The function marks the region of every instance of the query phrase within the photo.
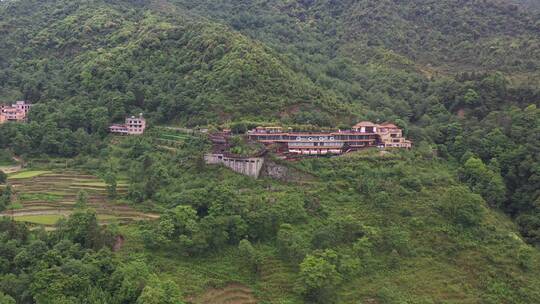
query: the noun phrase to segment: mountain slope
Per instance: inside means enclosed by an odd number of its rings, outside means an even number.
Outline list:
[[[90,0],[16,0],[0,2],[0,99],[8,101],[23,98],[35,103],[27,123],[0,124],[0,149],[9,159],[13,153],[36,167],[43,158],[60,157],[51,166],[84,168],[106,177],[108,190],[116,187],[116,176],[130,181],[127,199],[134,206],[162,212],[159,220],[119,227],[126,240],[124,249],[114,254],[103,251],[103,259],[119,259],[119,272],[96,260],[84,271],[80,271],[92,257],[78,250],[60,260],[66,245],[48,251],[58,240],[39,246],[46,236],[38,230],[19,240],[10,224],[1,224],[0,243],[0,303],[6,294],[21,303],[50,302],[65,296],[72,302],[123,304],[141,302],[177,303],[179,298],[195,299],[209,287],[225,300],[234,300],[236,296],[268,303],[536,303],[540,297],[540,253],[534,246],[540,244],[540,103],[537,16],[501,1],[301,0]],[[281,164],[308,178],[295,180],[251,179],[221,167],[206,166],[202,160],[210,145],[205,134],[161,134],[160,124],[241,129],[255,123],[343,127],[364,119],[396,122],[414,142],[413,150],[368,150],[339,157],[307,159]],[[143,136],[124,137],[108,136],[106,126],[136,112],[144,112],[151,126]],[[83,241],[85,232],[65,225],[66,232],[77,231],[74,243]],[[11,199],[2,188],[0,208]],[[148,280],[155,271],[162,280]],[[520,78],[517,86],[509,76]]]
[[[0,9],[2,41],[0,48],[4,65],[2,93],[3,98],[24,98],[34,101],[51,101],[90,102],[95,106],[107,106],[113,119],[119,119],[129,112],[140,111],[155,113],[156,120],[164,121],[192,117],[192,124],[210,121],[222,121],[236,117],[277,117],[289,115],[287,108],[318,108],[321,112],[339,110],[335,97],[320,90],[305,77],[293,71],[282,62],[279,55],[264,46],[226,28],[209,22],[201,22],[176,14],[168,15],[151,10],[132,7],[125,3],[110,4],[103,2],[22,1],[10,3]]]
[[[536,71],[539,58],[539,13],[524,10],[516,6],[496,1],[435,1],[431,0],[411,1],[383,0],[339,1],[203,1],[172,0],[188,9],[203,15],[207,14],[223,20],[236,29],[244,31],[252,36],[275,44],[292,43],[305,50],[313,46],[321,47],[315,51],[332,57],[339,53],[353,58],[360,62],[372,61],[374,56],[390,51],[422,65],[429,65],[454,71],[459,69],[474,70],[501,70],[511,72],[525,71],[529,72]]]
[[[187,145],[175,155],[148,154],[152,164],[149,168],[134,172],[135,176],[153,176],[160,171],[153,201],[170,209],[158,224],[140,227],[142,239],[132,230],[127,246],[135,248],[142,242],[147,245],[145,251],[163,270],[164,277],[174,278],[178,284],[193,293],[199,293],[208,286],[222,286],[231,281],[241,282],[254,288],[260,302],[283,303],[535,303],[538,295],[540,252],[519,237],[515,225],[504,215],[490,207],[479,195],[473,193],[457,179],[455,170],[445,162],[435,158],[431,149],[426,146],[410,151],[395,151],[382,154],[377,151],[366,151],[341,157],[308,159],[284,164],[310,176],[309,181],[288,182],[265,179],[253,180],[220,166],[197,166],[192,158],[199,147]],[[251,261],[237,246],[238,240],[245,236],[253,245],[255,254],[259,254],[259,261]],[[118,155],[123,165],[138,161],[128,157],[132,152],[128,150]],[[168,233],[162,228],[171,222],[176,233]],[[145,189],[145,178],[138,178],[137,189]],[[289,267],[280,267],[271,262],[278,258]],[[184,226],[186,210],[190,210],[189,227]],[[275,266],[268,271],[267,262]]]
[[[496,68],[537,83],[538,36],[534,29],[535,15],[520,10],[507,12],[504,6],[488,2],[466,3],[449,22],[450,11],[459,9],[455,3],[425,1],[419,4],[387,1],[319,1],[180,1],[34,1],[6,1],[0,7],[0,67],[0,98],[75,104],[106,107],[111,120],[120,120],[126,113],[143,112],[159,122],[179,121],[192,125],[243,119],[278,119],[290,123],[304,123],[324,125],[351,124],[360,119],[418,121],[424,113],[426,101],[440,98],[432,95],[429,79],[448,69],[489,70]]]

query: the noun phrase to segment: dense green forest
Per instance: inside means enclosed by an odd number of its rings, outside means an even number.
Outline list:
[[[413,1],[213,1],[190,1],[174,0],[190,10],[222,19],[234,28],[254,37],[283,47],[289,52],[292,48],[311,55],[319,54],[332,59],[347,57],[356,62],[380,64],[382,59],[388,64],[420,69],[443,68],[454,70],[495,70],[537,72],[538,58],[538,15],[508,4],[491,1],[435,1],[431,0]],[[313,56],[313,60],[322,60]]]
[[[142,257],[122,262],[114,257],[109,246],[114,240],[112,231],[104,230],[98,226],[96,215],[90,210],[79,210],[67,220],[58,224],[58,229],[52,233],[41,231],[30,231],[23,225],[4,218],[0,219],[1,254],[0,258],[2,269],[0,279],[0,304],[20,303],[168,303],[179,303],[180,292],[174,282],[162,279],[150,268]]]
[[[0,2],[0,103],[26,99],[34,104],[27,124],[0,124],[2,160],[15,156],[25,159],[61,158],[78,167],[105,175],[124,175],[131,181],[126,201],[162,213],[159,221],[100,229],[91,210],[81,210],[50,234],[7,221],[0,222],[0,303],[97,303],[179,303],[213,286],[238,281],[254,289],[259,300],[270,303],[333,302],[354,303],[535,303],[539,295],[540,194],[540,14],[533,1],[280,0],[90,0],[9,0]],[[175,125],[189,127],[240,124],[244,122],[295,124],[314,127],[348,127],[361,120],[396,122],[414,142],[414,151],[393,152],[386,159],[371,151],[348,157],[308,160],[289,164],[308,182],[253,180],[202,164],[202,154],[210,148],[206,138],[191,137],[172,153],[155,143],[156,129],[141,138],[117,139],[107,135],[107,125],[142,111],[152,125]],[[292,285],[266,285],[268,259],[285,266],[277,273]],[[112,254],[112,237],[119,232],[127,237],[127,250]],[[3,190],[1,210],[10,203]],[[202,271],[194,277],[189,266]],[[208,275],[210,267],[221,276]]]

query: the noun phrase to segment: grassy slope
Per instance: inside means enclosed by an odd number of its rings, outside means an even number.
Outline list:
[[[451,168],[437,161],[415,157],[408,153],[386,158],[363,154],[339,158],[304,161],[294,165],[318,175],[315,181],[301,185],[264,180],[255,182],[222,169],[208,169],[198,173],[185,173],[194,181],[204,179],[211,182],[215,179],[225,181],[241,194],[240,201],[248,200],[256,195],[264,204],[268,198],[291,198],[298,194],[304,199],[316,199],[329,217],[353,216],[360,224],[370,227],[383,239],[399,230],[407,235],[406,249],[397,249],[397,258],[393,249],[376,246],[372,259],[360,260],[364,267],[360,274],[345,279],[339,290],[339,303],[356,303],[360,300],[376,299],[380,303],[430,303],[434,302],[455,303],[534,303],[540,281],[540,270],[536,265],[527,270],[520,265],[518,257],[523,248],[532,249],[520,239],[513,223],[505,216],[482,203],[484,218],[479,228],[469,229],[461,228],[442,213],[441,208],[448,203],[444,197],[452,186],[460,187]],[[223,287],[229,282],[240,282],[253,288],[259,299],[275,303],[287,300],[294,304],[303,302],[294,291],[297,267],[280,261],[271,241],[256,246],[264,253],[266,269],[261,276],[254,276],[246,271],[236,249],[232,247],[205,256],[187,257],[175,252],[146,250],[141,244],[136,227],[126,227],[127,242],[123,254],[143,252],[164,275],[175,280],[188,296],[199,294],[209,287]],[[359,183],[368,178],[390,195],[391,200],[384,205],[378,205],[377,200],[358,192]],[[306,222],[295,224],[308,237],[325,223],[324,217],[310,216]],[[418,192],[404,189],[400,181],[407,176],[416,177],[422,182],[422,190]],[[350,251],[350,244],[341,244],[334,249],[344,255]],[[540,253],[534,249],[531,261],[540,262]]]
[[[29,216],[24,216],[16,217],[15,220],[18,221],[31,223],[41,225],[53,226],[59,219],[65,218],[65,216],[61,215],[31,215]]]
[[[9,176],[10,179],[22,179],[35,177],[50,172],[48,171],[31,170],[29,171],[24,171],[15,173]]]

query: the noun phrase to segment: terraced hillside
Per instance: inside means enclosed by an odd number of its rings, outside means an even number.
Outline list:
[[[110,200],[107,195],[106,185],[102,180],[95,176],[77,172],[33,171],[25,171],[9,176],[8,181],[13,188],[14,194],[10,210],[4,211],[2,215],[12,217],[16,220],[38,225],[43,225],[51,228],[60,219],[72,213],[77,199],[78,193],[82,191],[86,192],[88,197],[88,206],[96,210],[100,223],[105,224],[113,222],[126,223],[136,220],[157,218],[157,215],[140,212],[135,210],[129,206]],[[120,197],[127,192],[127,184],[121,180],[117,186],[117,193]]]
[[[253,304],[258,303],[253,294],[252,290],[245,286],[240,284],[232,283],[224,287],[216,289],[214,288],[207,291],[198,298],[194,299],[192,303],[201,304]]]
[[[157,127],[152,130],[152,135],[154,143],[159,147],[166,150],[173,151],[184,146],[186,141],[194,137],[195,135],[195,131],[190,129],[179,128],[169,127]]]

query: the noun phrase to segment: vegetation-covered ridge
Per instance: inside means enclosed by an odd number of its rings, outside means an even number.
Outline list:
[[[173,281],[160,279],[154,269],[150,268],[143,257],[134,257],[130,260],[121,261],[116,258],[111,250],[114,244],[117,230],[99,227],[95,212],[88,210],[79,210],[68,218],[59,222],[55,231],[47,233],[43,230],[30,230],[24,225],[4,217],[0,218],[0,263],[0,303],[6,304],[25,303],[161,303],[182,304],[180,291]]]
[[[49,106],[78,105],[86,111],[103,111],[113,120],[119,120],[128,112],[140,111],[151,112],[158,121],[168,121],[179,117],[192,119],[191,124],[207,122],[196,119],[224,120],[236,117],[277,117],[288,115],[286,108],[319,108],[323,111],[337,110],[332,102],[336,98],[321,91],[302,75],[293,71],[269,48],[225,27],[206,21],[197,21],[179,14],[167,14],[132,6],[120,1],[115,4],[99,1],[84,2],[70,1],[19,1],[1,5],[3,41],[0,50],[3,60],[2,97],[23,98],[33,101],[47,101]]]
[[[539,58],[538,47],[539,39],[537,30],[539,13],[513,4],[509,1],[435,1],[431,0],[413,1],[369,0],[355,1],[257,1],[195,1],[173,0],[184,8],[202,15],[209,14],[228,23],[233,27],[249,35],[291,51],[312,52],[338,58],[345,56],[362,63],[367,62],[378,64],[385,61],[402,66],[418,64],[429,70],[429,66],[453,70],[495,70],[536,72]]]

